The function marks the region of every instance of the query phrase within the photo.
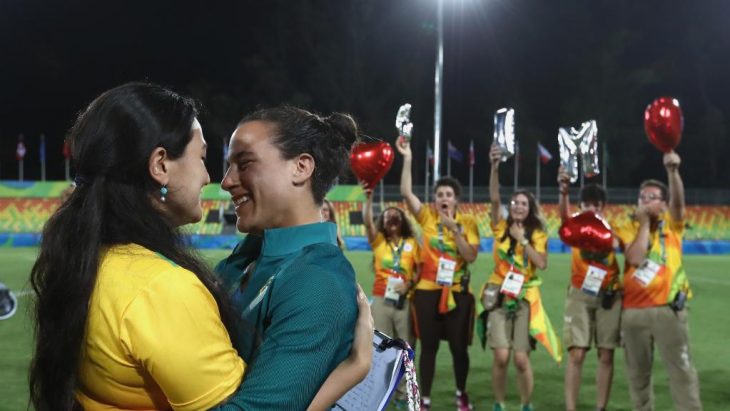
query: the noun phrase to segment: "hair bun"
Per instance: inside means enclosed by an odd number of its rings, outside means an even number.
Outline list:
[[[348,149],[358,140],[358,128],[354,119],[348,114],[335,112],[323,120],[334,130],[344,146]]]

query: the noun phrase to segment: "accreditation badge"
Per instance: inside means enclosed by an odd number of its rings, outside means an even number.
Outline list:
[[[513,298],[518,298],[523,286],[526,277],[522,274],[511,271],[509,271],[505,277],[500,289],[500,293]]]
[[[651,283],[658,273],[662,266],[659,264],[647,258],[635,271],[633,277],[635,279],[644,287],[647,287]]]
[[[407,242],[406,242],[403,247],[404,252],[411,252],[413,251],[413,247],[411,243]]]
[[[456,266],[456,261],[451,259],[446,256],[439,257],[438,268],[436,277],[436,281],[439,285],[446,286],[452,286],[454,278]]]
[[[593,296],[597,296],[599,292],[604,279],[607,274],[607,270],[603,268],[593,265],[589,264],[583,283],[581,287],[581,290],[586,293]]]
[[[398,286],[404,283],[404,279],[396,274],[394,273],[388,276],[385,293],[383,298],[397,304],[401,296],[396,290],[397,286]]]

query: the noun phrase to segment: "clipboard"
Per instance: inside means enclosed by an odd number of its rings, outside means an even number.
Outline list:
[[[415,354],[402,339],[393,339],[375,329],[373,339],[373,357],[370,370],[364,380],[354,387],[335,403],[331,410],[336,411],[380,411],[386,408],[394,392],[405,373],[404,354],[412,360]]]

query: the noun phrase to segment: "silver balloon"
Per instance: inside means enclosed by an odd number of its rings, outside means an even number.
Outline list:
[[[18,305],[16,296],[2,283],[0,283],[0,320],[4,320],[9,318],[13,316],[17,310],[17,305]]]
[[[595,120],[589,120],[589,126],[582,129],[580,148],[583,171],[585,177],[589,178],[600,174],[600,170],[598,158],[598,140],[597,136],[598,130]]]
[[[410,120],[411,104],[407,103],[400,106],[400,107],[397,113],[396,120],[396,127],[398,130],[400,136],[404,136],[408,142],[412,137],[413,124]]]
[[[580,129],[572,128],[559,128],[558,138],[560,154],[561,164],[569,176],[571,184],[578,180],[578,154],[580,153],[583,170],[584,175],[589,178],[598,175],[600,171],[598,160],[598,153],[597,149],[598,145],[597,136],[598,130],[595,120],[590,120],[581,124]]]
[[[570,178],[570,182],[573,183],[577,181],[578,177],[578,157],[577,159],[578,146],[574,140],[573,129],[559,128],[558,137],[561,166],[562,166]]]
[[[515,135],[514,128],[515,124],[514,115],[514,109],[510,108],[503,108],[496,111],[494,117],[494,141],[500,149],[502,154],[501,161],[504,162],[509,158],[515,154]]]

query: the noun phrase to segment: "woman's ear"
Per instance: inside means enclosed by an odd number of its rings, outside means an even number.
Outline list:
[[[306,181],[310,179],[314,172],[315,168],[315,161],[311,154],[303,153],[293,159],[295,166],[293,177],[293,182],[295,186],[299,186],[303,185]]]
[[[148,162],[148,170],[152,179],[162,186],[168,184],[169,180],[168,169],[167,164],[168,160],[166,149],[162,147],[156,147],[150,155]]]

